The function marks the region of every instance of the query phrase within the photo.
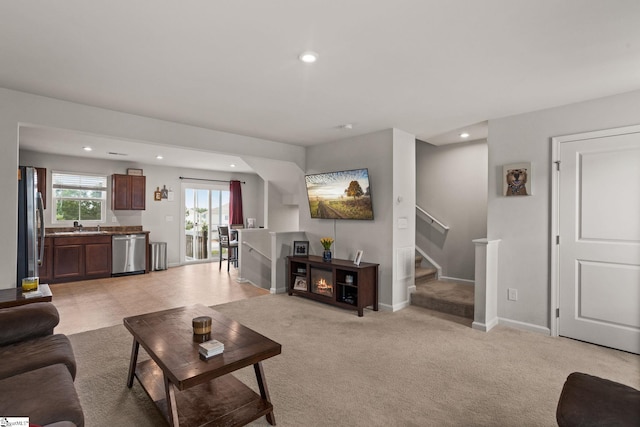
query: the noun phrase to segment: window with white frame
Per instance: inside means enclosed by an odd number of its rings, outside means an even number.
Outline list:
[[[82,223],[102,223],[106,222],[107,176],[65,172],[52,172],[52,203],[54,207],[52,218],[52,223],[63,224],[71,224],[75,221]]]

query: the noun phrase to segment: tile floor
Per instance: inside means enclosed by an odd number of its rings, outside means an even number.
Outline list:
[[[268,294],[268,290],[258,288],[250,284],[236,282],[237,270],[232,269],[229,274],[224,267],[220,272],[217,262],[175,267],[142,275],[109,278],[50,285],[53,296],[53,302],[60,314],[60,323],[55,329],[56,333],[71,334],[121,324],[123,317],[198,303],[206,305],[215,305],[261,295]]]

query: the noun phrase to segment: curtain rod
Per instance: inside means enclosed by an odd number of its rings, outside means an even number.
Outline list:
[[[230,180],[224,180],[210,179],[194,178],[188,177],[184,177],[180,176],[179,179],[181,180],[185,179],[192,180],[206,181],[217,182],[224,182],[229,183],[232,181]],[[242,184],[246,184],[246,182],[242,181],[238,181],[242,183]]]

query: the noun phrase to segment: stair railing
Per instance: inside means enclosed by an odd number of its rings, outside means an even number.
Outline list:
[[[426,219],[431,225],[442,233],[446,233],[450,228],[434,217],[425,210],[420,207],[421,206],[416,205],[416,210],[425,217],[426,217]]]
[[[243,241],[242,244],[248,247],[248,252],[250,253],[254,251],[263,257],[270,261],[271,261],[271,257],[270,257],[262,252],[258,249],[246,241]]]

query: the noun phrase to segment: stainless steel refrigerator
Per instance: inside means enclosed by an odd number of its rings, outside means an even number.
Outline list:
[[[22,278],[27,277],[38,276],[38,268],[42,263],[44,248],[44,210],[42,196],[37,190],[37,174],[35,168],[31,167],[20,166],[18,172],[18,242],[17,265],[17,286],[21,286]]]

